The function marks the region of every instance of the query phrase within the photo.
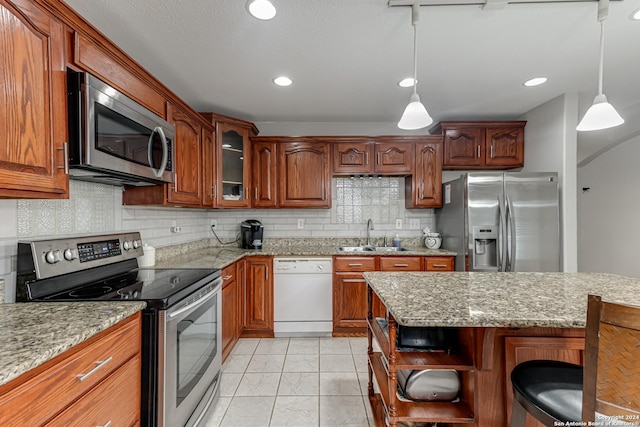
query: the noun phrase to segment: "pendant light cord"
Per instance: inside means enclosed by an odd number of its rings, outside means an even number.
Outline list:
[[[414,41],[414,65],[413,76],[414,78],[413,93],[417,95],[417,57],[418,53],[417,40],[417,23],[419,19],[419,4],[415,2],[412,6],[412,21]]]
[[[599,0],[598,7],[598,20],[600,24],[600,41],[599,64],[599,73],[598,92],[599,96],[603,94],[603,75],[604,53],[604,32],[605,22],[608,16],[609,0]]]

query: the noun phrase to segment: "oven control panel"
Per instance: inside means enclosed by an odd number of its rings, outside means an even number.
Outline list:
[[[18,262],[23,266],[32,265],[38,279],[51,277],[136,258],[143,255],[142,242],[139,232],[61,239],[44,240],[28,242],[19,242]]]

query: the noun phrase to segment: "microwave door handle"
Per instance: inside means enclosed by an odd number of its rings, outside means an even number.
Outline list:
[[[154,129],[149,138],[148,149],[148,161],[155,176],[157,177],[161,177],[165,171],[168,160],[168,144],[164,133],[161,127],[158,126]],[[156,133],[160,136],[160,138],[163,148],[163,156],[161,164],[159,169],[153,168],[152,156],[153,142],[153,138]]]

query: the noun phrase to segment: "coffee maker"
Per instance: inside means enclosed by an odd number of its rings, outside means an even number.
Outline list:
[[[242,249],[261,249],[262,247],[263,232],[264,228],[261,222],[257,220],[250,219],[242,222],[241,225],[241,233]]]

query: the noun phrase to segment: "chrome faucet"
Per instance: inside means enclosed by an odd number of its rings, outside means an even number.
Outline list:
[[[367,222],[367,228],[366,230],[367,234],[367,238],[366,243],[369,247],[370,243],[370,231],[375,229],[374,228],[373,222],[371,218],[369,218]]]

